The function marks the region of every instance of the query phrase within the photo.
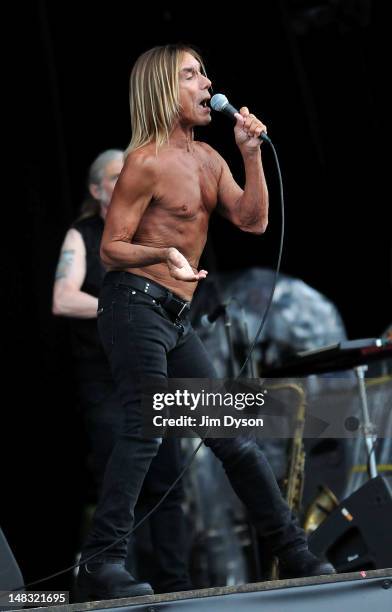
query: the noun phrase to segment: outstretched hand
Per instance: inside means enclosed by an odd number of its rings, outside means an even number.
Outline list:
[[[267,132],[266,126],[252,114],[250,114],[247,107],[242,107],[239,113],[235,113],[236,120],[236,124],[234,129],[237,146],[242,150],[247,151],[252,151],[258,149],[262,141],[259,138],[262,132]]]
[[[206,278],[208,273],[205,269],[195,273],[188,261],[176,248],[172,247],[169,250],[166,262],[171,276],[178,280],[193,282]]]

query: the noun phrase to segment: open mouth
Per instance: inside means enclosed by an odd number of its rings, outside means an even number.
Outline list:
[[[199,107],[200,106],[205,109],[209,109],[209,99],[210,99],[209,97],[204,99],[199,103]]]

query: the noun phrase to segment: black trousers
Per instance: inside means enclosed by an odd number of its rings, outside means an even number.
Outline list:
[[[90,532],[82,553],[82,559],[101,550],[126,534],[133,522],[135,505],[151,462],[158,451],[162,439],[143,437],[142,432],[142,410],[141,405],[142,381],[146,379],[161,380],[163,385],[168,378],[216,378],[215,372],[206,351],[187,317],[178,325],[162,305],[148,295],[132,289],[132,274],[127,275],[125,283],[114,281],[110,272],[105,279],[99,301],[98,327],[125,410],[124,426],[107,466],[101,495]],[[234,490],[247,508],[251,519],[271,554],[284,555],[287,550],[307,548],[305,535],[283,498],[267,459],[253,439],[237,437],[232,439],[206,438],[205,443],[221,461]],[[118,560],[126,558],[127,541],[118,542],[99,556],[104,560]]]
[[[184,499],[183,484],[180,480],[163,502],[147,521],[146,528],[137,531],[129,549],[126,566],[141,579],[150,581],[157,593],[192,589],[188,569],[188,555],[189,547],[186,520],[182,506]],[[118,438],[123,428],[124,413],[116,386],[111,379],[83,381],[79,382],[79,398],[85,424],[86,436],[89,443],[89,468],[94,480],[94,502],[103,483],[106,466]],[[183,461],[179,439],[167,438],[163,442],[146,476],[135,511],[136,522],[140,520],[154,507],[183,469]],[[153,549],[153,555],[149,554],[149,548],[144,540],[145,538]],[[136,552],[137,561],[129,556]],[[171,537],[175,531],[176,537]]]

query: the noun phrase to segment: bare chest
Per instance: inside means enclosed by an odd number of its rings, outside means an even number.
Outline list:
[[[169,156],[162,161],[154,204],[161,209],[167,210],[170,214],[179,218],[192,220],[200,214],[210,214],[215,207],[217,202],[219,171],[211,158],[207,155],[184,151],[181,155]]]

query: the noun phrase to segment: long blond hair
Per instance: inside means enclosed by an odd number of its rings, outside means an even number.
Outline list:
[[[188,52],[199,62],[204,73],[205,73],[203,62],[198,52],[192,48],[181,44],[154,47],[142,54],[135,63],[130,78],[130,106],[132,133],[131,141],[126,151],[125,155],[141,147],[150,142],[155,142],[157,149],[169,140],[169,135],[180,115],[179,92],[179,72],[180,64],[183,53]]]

